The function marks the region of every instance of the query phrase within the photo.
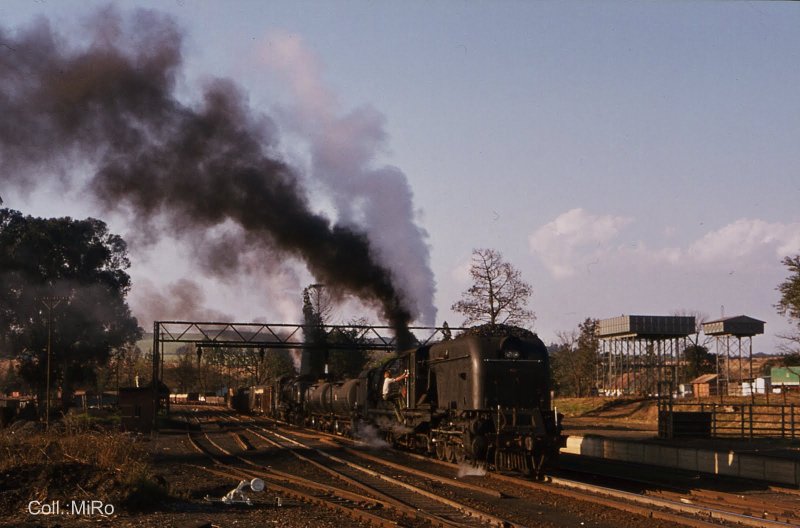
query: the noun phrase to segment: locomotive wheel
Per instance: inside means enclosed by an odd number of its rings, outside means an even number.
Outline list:
[[[507,464],[507,458],[505,453],[497,448],[494,455],[494,462],[495,470],[499,472],[500,471],[508,469]]]
[[[425,436],[422,444],[424,447],[425,453],[432,456],[436,456],[436,445],[433,441],[429,436]]]
[[[435,452],[438,459],[443,461],[446,460],[446,448],[444,440],[439,439],[435,444]]]
[[[466,454],[464,448],[461,446],[455,446],[454,449],[455,454],[455,458],[454,462],[461,464],[465,462],[466,458]]]
[[[537,480],[542,480],[544,477],[543,469],[546,456],[545,453],[526,455],[526,468],[528,471],[528,475]]]
[[[522,468],[520,468],[525,476],[530,477],[537,477],[538,473],[535,462],[535,458],[530,454],[524,454],[524,463]]]
[[[454,444],[447,444],[447,461],[453,463],[459,463],[459,452],[460,450],[458,446]]]

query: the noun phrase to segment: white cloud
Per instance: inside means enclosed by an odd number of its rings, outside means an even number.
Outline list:
[[[800,251],[800,223],[770,223],[756,219],[740,219],[717,230],[708,233],[690,245],[687,249],[686,254],[689,259],[698,263],[723,263],[757,254],[769,255],[779,258]]]
[[[722,305],[728,314],[743,313],[766,321],[771,340],[757,342],[758,351],[774,350],[778,343],[776,335],[792,332],[788,322],[775,313],[774,305],[777,300],[776,286],[787,274],[780,261],[783,256],[800,254],[800,222],[770,222],[760,219],[738,219],[677,245],[678,235],[663,238],[668,245],[659,246],[653,241],[634,241],[623,239],[623,229],[631,220],[574,209],[559,216],[530,235],[531,250],[556,280],[538,280],[538,325],[545,333],[572,327],[585,316],[603,318],[625,313],[667,314],[678,309],[696,309],[715,316]],[[649,232],[660,233],[656,226]]]
[[[555,278],[573,277],[582,265],[588,268],[602,261],[607,266],[629,269],[635,266],[657,271],[659,266],[686,268],[730,267],[734,265],[739,269],[750,267],[747,263],[756,263],[760,261],[778,262],[784,256],[800,253],[800,223],[767,222],[759,219],[739,219],[714,231],[709,232],[684,247],[651,248],[641,241],[634,244],[614,243],[623,227],[632,222],[629,218],[607,215],[595,215],[578,208],[562,214],[530,235],[529,239],[531,252],[538,257]]]
[[[529,240],[531,252],[538,256],[551,273],[557,278],[569,277],[576,273],[578,266],[591,266],[610,250],[608,243],[616,237],[622,228],[631,222],[630,218],[608,215],[593,215],[579,207],[562,214],[530,235]]]

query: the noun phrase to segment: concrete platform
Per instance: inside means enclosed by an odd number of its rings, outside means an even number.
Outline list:
[[[657,438],[656,432],[646,425],[592,427],[586,423],[582,424],[565,420],[565,434],[569,435],[566,447],[562,449],[562,453],[635,463],[676,468],[703,473],[764,481],[800,488],[800,440],[764,439],[749,440],[731,439],[684,439],[669,441]]]

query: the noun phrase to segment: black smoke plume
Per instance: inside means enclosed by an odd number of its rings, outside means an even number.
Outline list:
[[[333,288],[379,306],[384,317],[399,329],[405,328],[411,316],[387,269],[376,261],[365,235],[312,212],[294,170],[275,155],[277,143],[273,122],[251,110],[244,94],[230,80],[209,80],[197,105],[179,101],[176,88],[182,72],[182,35],[172,19],[149,11],[138,11],[126,18],[109,8],[97,14],[87,27],[88,44],[78,46],[52,29],[46,19],[14,34],[0,29],[0,169],[4,182],[30,189],[53,177],[72,185],[81,179],[73,174],[90,167],[89,191],[108,209],[128,212],[142,230],[157,236],[158,225],[167,225],[171,236],[182,237],[200,248],[216,242],[207,234],[217,226],[235,224],[241,233],[225,240],[225,251],[205,253],[219,255],[220,265],[208,264],[219,273],[235,268],[235,251],[274,250],[302,259],[316,279]],[[231,242],[240,241],[240,247],[231,247]]]

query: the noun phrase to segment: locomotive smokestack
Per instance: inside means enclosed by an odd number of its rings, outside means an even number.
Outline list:
[[[146,10],[124,19],[111,7],[98,13],[90,25],[91,43],[84,47],[73,45],[42,20],[13,35],[0,29],[0,146],[0,170],[9,183],[28,190],[49,178],[73,185],[84,184],[106,209],[128,213],[139,229],[154,237],[168,233],[190,242],[191,247],[200,248],[205,271],[220,276],[235,273],[244,266],[240,256],[255,253],[266,262],[276,261],[275,253],[298,257],[318,280],[379,307],[382,314],[402,334],[412,315],[388,268],[379,262],[366,234],[348,225],[338,225],[311,211],[295,170],[275,155],[277,141],[274,123],[250,109],[246,96],[231,81],[218,79],[207,83],[198,104],[187,104],[176,96],[176,80],[182,73],[181,33],[170,18]],[[87,183],[79,178],[89,166],[91,175]]]

